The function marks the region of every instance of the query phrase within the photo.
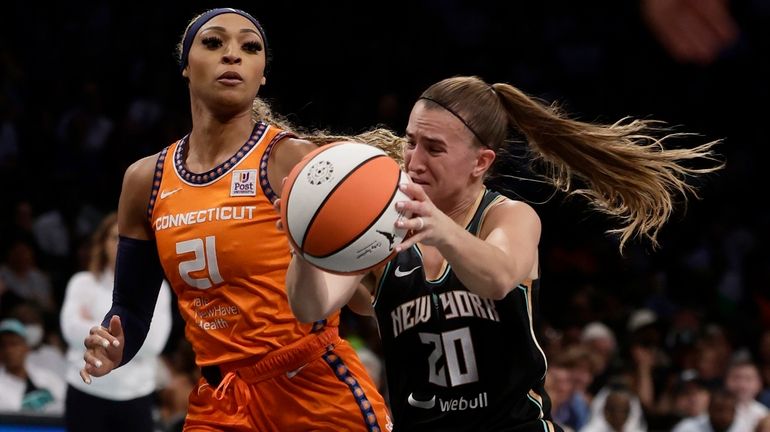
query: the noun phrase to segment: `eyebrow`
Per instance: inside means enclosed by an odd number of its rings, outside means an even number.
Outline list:
[[[428,137],[424,137],[424,140],[428,142],[429,144],[438,146],[442,148],[446,147],[446,142],[443,142],[445,141],[434,138]]]
[[[227,29],[221,26],[211,26],[200,30],[199,34],[209,30],[213,30],[222,32],[226,32],[228,30]],[[244,28],[240,30],[240,33],[251,33],[255,34],[259,37],[259,33],[255,30],[250,28]]]
[[[430,144],[444,146],[447,144],[442,140],[435,138],[427,136],[423,136],[422,139],[423,140]],[[414,138],[414,134],[408,131],[405,132],[407,138],[412,139]]]

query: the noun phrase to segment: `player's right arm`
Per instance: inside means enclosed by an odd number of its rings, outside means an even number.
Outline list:
[[[147,216],[147,212],[158,154],[138,160],[125,171],[118,209],[118,227],[120,236],[141,240],[151,240],[155,238]]]
[[[295,254],[288,268],[286,286],[291,308],[296,318],[302,322],[314,322],[325,318],[349,302],[362,282],[365,275],[337,275],[326,272],[314,266],[304,259]]]
[[[131,359],[142,345],[147,335],[163,277],[162,270],[147,212],[158,154],[136,161],[125,172],[118,208],[118,221],[119,237],[112,308],[105,316],[101,326],[93,326],[84,342],[86,349],[84,357],[85,365],[80,374],[85,383],[90,383],[92,376],[102,376]]]

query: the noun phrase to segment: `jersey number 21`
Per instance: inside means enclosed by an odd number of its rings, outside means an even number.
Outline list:
[[[206,236],[204,245],[204,239],[196,238],[176,243],[176,251],[177,255],[185,254],[190,252],[194,253],[193,259],[180,262],[178,268],[181,277],[189,286],[200,289],[207,289],[224,281],[220,274],[216,254],[216,245],[214,236]],[[193,278],[190,273],[199,271],[208,269],[208,277],[200,278]]]

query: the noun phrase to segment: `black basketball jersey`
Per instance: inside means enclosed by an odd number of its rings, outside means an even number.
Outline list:
[[[543,389],[546,361],[544,354],[536,339],[534,329],[538,290],[537,281],[521,283],[499,302],[480,297],[466,289],[448,265],[437,280],[426,281],[420,248],[414,246],[397,255],[386,267],[379,283],[374,304],[384,351],[390,405],[397,431],[551,431],[560,429],[550,421],[550,402]],[[477,236],[487,208],[503,198],[500,194],[487,190],[466,230]]]

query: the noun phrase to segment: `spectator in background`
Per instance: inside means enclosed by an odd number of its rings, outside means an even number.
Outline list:
[[[33,246],[29,241],[18,237],[10,245],[7,252],[5,264],[0,265],[0,275],[9,291],[19,298],[36,302],[44,311],[50,312],[55,310],[55,304],[50,283],[47,275],[38,267]]]
[[[689,417],[696,417],[707,413],[710,399],[710,393],[704,382],[698,376],[696,371],[690,369],[684,371],[679,375],[678,380],[673,389],[673,405],[672,409],[673,413],[681,419]]]
[[[649,309],[643,308],[634,311],[629,317],[627,324],[628,333],[632,343],[637,343],[646,346],[652,346],[654,347],[661,346],[662,338],[658,326],[658,318],[656,313]]]
[[[658,395],[664,387],[664,380],[670,366],[670,360],[662,349],[662,339],[657,315],[649,309],[639,309],[630,315],[627,325],[629,341],[629,353],[633,368],[633,386],[646,413],[653,417],[659,414],[656,402]]]
[[[625,426],[630,417],[632,406],[632,399],[633,395],[628,390],[612,390],[607,396],[603,411],[604,417],[612,432],[621,432],[626,430]],[[645,430],[641,428],[639,430]]]
[[[686,418],[676,425],[671,432],[748,432],[752,429],[740,429],[736,424],[736,405],[737,401],[735,396],[727,390],[720,388],[712,393],[708,409],[708,413],[693,417]]]
[[[31,228],[35,219],[31,202],[26,197],[13,197],[3,198],[2,193],[18,194],[18,191],[12,188],[7,188],[0,193],[0,201],[12,208],[10,214],[0,213],[0,251],[1,257],[0,266],[10,258],[8,253],[13,245],[21,241],[36,247],[35,238]],[[7,316],[11,308],[21,302],[23,298],[9,289],[4,281],[4,278],[0,272],[0,316]],[[33,248],[33,254],[37,257],[37,250]]]
[[[724,375],[729,365],[734,351],[734,347],[731,338],[726,329],[724,324],[718,323],[706,324],[702,338],[703,343],[708,345],[714,348],[717,357],[716,359],[722,375]]]
[[[545,389],[551,400],[552,416],[554,421],[566,430],[575,430],[573,416],[569,403],[573,394],[573,385],[570,378],[569,369],[553,361],[549,365],[546,372]]]
[[[26,361],[30,349],[27,340],[26,330],[23,324],[17,320],[8,318],[0,322],[0,411],[20,413],[36,413],[59,414],[63,413],[65,393],[65,383],[57,374],[52,371],[29,364]]]
[[[765,329],[762,333],[757,343],[757,356],[758,362],[757,366],[760,372],[763,384],[763,389],[758,396],[757,399],[766,406],[770,407],[770,329]]]
[[[49,208],[42,211],[35,219],[33,226],[33,231],[36,244],[40,252],[38,256],[40,265],[45,269],[54,287],[63,287],[75,271],[82,270],[79,260],[82,251],[87,244],[90,235],[96,228],[104,216],[104,213],[85,200],[82,191],[91,186],[70,173],[57,180],[56,194],[51,194],[48,202]],[[55,298],[61,302],[60,295]],[[60,289],[56,294],[62,294]]]
[[[762,388],[762,381],[757,367],[749,357],[742,352],[738,352],[734,357],[728,367],[725,379],[725,388],[736,396],[736,418],[735,425],[736,429],[749,431],[754,429],[759,420],[769,414],[768,408],[756,400],[757,395],[759,394]]]
[[[66,347],[58,330],[58,322],[51,323],[48,317],[57,317],[53,314],[45,314],[37,303],[26,301],[16,305],[10,312],[8,316],[19,320],[24,325],[30,350],[27,359],[27,364],[53,371],[59,376],[63,377],[68,369],[64,352]]]
[[[552,416],[555,422],[564,428],[574,431],[580,430],[588,421],[590,416],[590,408],[585,395],[575,391],[575,382],[573,381],[570,363],[566,361],[564,355],[559,355],[549,364],[545,384],[545,390],[551,399],[552,409]]]
[[[105,312],[109,310],[112,303],[113,282],[117,251],[118,232],[117,215],[112,213],[106,216],[93,235],[89,270],[74,274],[68,285],[60,317],[62,331],[70,347],[67,356],[69,363],[67,382],[66,424],[69,432],[109,431],[152,432],[154,422],[152,412],[156,387],[159,356],[167,341],[171,328],[171,297],[169,287],[164,283],[160,291],[148,336],[133,361],[103,377],[94,379],[90,385],[84,383],[79,374],[85,352],[82,342],[93,326],[99,324]]]
[[[655,413],[645,413],[649,429],[653,431],[669,431],[685,418],[696,417],[707,413],[710,393],[704,382],[700,380],[695,369],[688,369],[678,373],[669,375],[669,381],[664,389],[656,399],[655,404]]]
[[[664,343],[663,347],[669,355],[671,359],[671,367],[679,371],[683,371],[695,368],[697,355],[697,344],[699,340],[699,333],[702,326],[701,314],[691,308],[681,308],[672,314],[670,321],[671,323],[665,334]]]
[[[706,325],[702,335],[696,345],[695,367],[700,378],[706,383],[709,388],[716,388],[723,387],[725,376],[732,351],[732,347],[722,327],[719,325],[713,323]]]
[[[587,403],[589,404],[595,393],[590,392],[589,387],[594,381],[599,365],[599,361],[596,354],[585,346],[577,344],[569,346],[561,353],[559,362],[570,370],[570,375],[574,388],[574,392]]]
[[[626,385],[619,382],[612,382],[598,392],[591,404],[591,417],[589,423],[579,432],[642,432],[647,430],[646,424],[639,399]]]
[[[585,326],[581,334],[581,343],[595,354],[597,363],[593,381],[589,388],[590,392],[595,394],[600,389],[606,385],[609,378],[613,372],[612,363],[616,359],[617,353],[617,342],[614,334],[608,326],[601,322],[596,321],[590,323]]]

